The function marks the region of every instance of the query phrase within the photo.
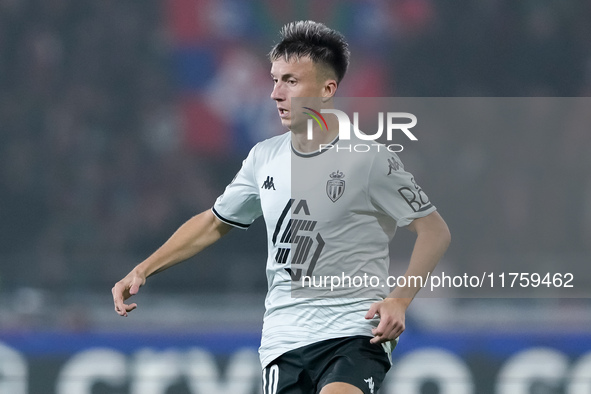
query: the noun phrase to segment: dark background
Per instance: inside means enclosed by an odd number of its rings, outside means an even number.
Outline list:
[[[574,97],[578,123],[522,130],[480,128],[462,135],[424,131],[417,146],[399,154],[449,224],[454,240],[439,269],[508,266],[517,261],[537,270],[560,272],[563,264],[588,264],[591,252],[591,137],[587,95],[591,94],[591,4],[587,1],[456,1],[414,0],[372,1],[170,0],[166,1],[0,0],[0,334],[9,345],[14,332],[51,332],[208,331],[220,326],[250,333],[259,331],[265,285],[266,242],[262,220],[245,232],[234,230],[223,240],[189,262],[151,279],[138,298],[141,307],[125,320],[114,316],[110,292],[112,285],[159,246],[188,218],[210,207],[238,169],[248,150],[258,141],[282,132],[270,95],[272,85],[266,56],[284,23],[299,19],[314,19],[342,32],[350,42],[353,62],[338,94],[345,97]],[[591,318],[586,299],[464,299],[446,298],[431,301],[417,300],[409,312],[410,332],[538,332],[561,335],[568,331],[587,333]],[[401,267],[410,253],[411,234],[401,229],[393,244],[393,266]],[[481,349],[476,353],[497,367],[500,361]],[[587,340],[578,352],[591,348]]]
[[[210,207],[237,170],[246,153],[257,141],[283,131],[274,113],[266,55],[284,21],[313,17],[344,33],[352,45],[352,66],[339,92],[342,97],[549,96],[586,96],[590,91],[589,5],[585,2],[425,1],[366,2],[362,1],[293,2],[249,1],[168,1],[120,2],[3,0],[0,4],[0,129],[2,134],[0,188],[0,289],[8,291],[24,285],[60,291],[81,289],[101,291],[158,247],[185,219]],[[441,149],[430,149],[413,168],[413,152],[400,155],[428,192],[462,243],[451,247],[446,259],[472,261],[500,250],[516,254],[545,253],[568,259],[570,254],[590,254],[591,236],[589,157],[591,134],[583,127],[557,126],[553,133],[509,129],[450,136]],[[238,277],[245,291],[264,292],[262,268],[265,250],[260,225],[199,258],[200,262],[166,274],[153,285],[164,290],[226,291],[230,283],[220,278],[217,261],[224,261],[225,271],[258,272],[250,278]],[[463,189],[475,197],[459,203],[447,189]],[[429,130],[422,138],[434,140],[439,130]]]

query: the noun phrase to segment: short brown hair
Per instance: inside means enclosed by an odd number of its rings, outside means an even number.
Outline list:
[[[275,45],[269,54],[270,61],[275,61],[283,57],[287,62],[293,58],[298,58],[308,56],[314,63],[324,65],[334,71],[338,84],[342,80],[348,68],[350,53],[348,44],[342,34],[329,28],[323,24],[308,20],[288,23],[280,30],[281,41]]]

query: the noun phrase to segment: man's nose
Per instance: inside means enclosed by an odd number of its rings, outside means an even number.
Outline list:
[[[285,97],[283,91],[283,85],[280,83],[282,82],[278,82],[274,85],[270,98],[276,101],[281,101],[285,100]]]

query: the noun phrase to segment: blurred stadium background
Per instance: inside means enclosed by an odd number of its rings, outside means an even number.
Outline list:
[[[264,226],[261,221],[246,232],[235,231],[197,258],[153,278],[137,298],[139,309],[123,320],[112,311],[111,286],[164,241],[185,219],[211,206],[254,143],[281,131],[270,95],[267,54],[284,22],[313,18],[341,31],[350,40],[354,62],[339,94],[354,97],[512,97],[579,97],[585,110],[591,90],[591,2],[494,0],[445,2],[432,0],[355,1],[189,0],[0,0],[0,394],[121,394],[252,393],[261,391],[257,353],[266,287]],[[533,271],[539,264],[559,271],[562,263],[590,264],[591,258],[591,129],[564,127],[552,135],[498,130],[494,135],[438,136],[448,143],[412,158],[412,168],[451,227],[454,240],[442,267],[493,267],[499,262],[520,262]],[[381,393],[591,394],[591,304],[588,299],[532,298],[461,299],[450,296],[442,299],[417,299],[409,312],[407,330],[395,354],[395,365]],[[409,256],[411,237],[401,230],[394,243],[394,266]]]

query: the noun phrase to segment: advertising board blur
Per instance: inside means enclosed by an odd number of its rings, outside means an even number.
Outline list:
[[[256,348],[259,340],[258,333],[237,332],[188,334],[31,332],[31,333],[0,333],[0,394],[188,394],[215,393],[250,394],[262,392],[261,371]],[[550,393],[581,394],[591,392],[591,334],[552,334],[414,333],[406,333],[395,352],[394,365],[380,393],[385,394],[404,393],[503,394]]]

